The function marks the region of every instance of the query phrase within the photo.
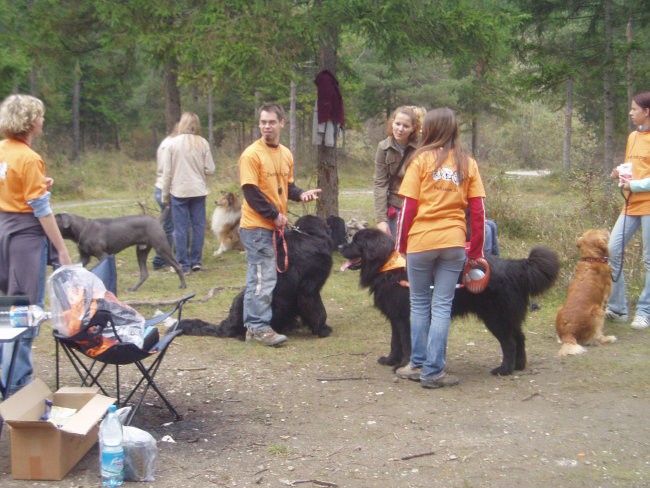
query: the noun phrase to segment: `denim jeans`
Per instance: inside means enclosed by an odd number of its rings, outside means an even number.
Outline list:
[[[172,217],[176,250],[175,255],[177,260],[182,267],[184,272],[188,272],[194,266],[200,266],[202,263],[202,254],[206,223],[206,196],[197,197],[179,198],[170,195],[171,205]]]
[[[636,314],[643,316],[650,317],[650,215],[635,216],[620,214],[611,232],[609,244],[610,263],[614,280],[607,308],[621,314],[628,314],[625,279],[621,259],[623,251],[637,230],[641,227],[641,234],[643,245],[643,260],[645,271],[645,284],[636,307]]]
[[[407,270],[410,289],[411,323],[411,343],[412,347],[411,362],[414,367],[422,367],[421,378],[437,379],[444,375],[446,362],[446,352],[448,333],[451,322],[451,310],[456,286],[466,258],[465,249],[457,247],[414,253],[408,253],[407,258]]]
[[[0,357],[1,377],[2,385],[6,385],[8,380],[8,375],[11,358],[14,348],[16,348],[12,377],[13,381],[7,394],[9,396],[28,384],[32,381],[33,366],[32,359],[32,348],[33,340],[39,335],[40,327],[34,327],[29,329],[17,342],[0,344]],[[44,304],[45,284],[46,268],[48,256],[48,241],[44,237],[41,250],[38,274],[39,280],[36,299],[34,302],[34,297],[30,297],[30,302],[34,303],[43,308]],[[13,290],[7,294],[14,294]]]
[[[163,221],[163,228],[167,237],[168,242],[171,250],[173,248],[174,239],[173,234],[174,229],[173,225],[171,208],[167,215]],[[162,212],[164,210],[164,206],[162,200],[162,191],[160,188],[154,187],[154,198]],[[156,254],[152,262],[154,268],[159,268],[167,265],[167,264],[158,253],[156,250]]]
[[[387,216],[387,223],[392,236],[395,240],[397,238],[396,233],[397,235],[397,225],[399,218],[399,217],[401,210],[394,207],[396,211],[396,213],[393,218],[391,218]]]
[[[251,330],[270,327],[272,316],[272,299],[273,291],[277,281],[276,256],[273,244],[273,234],[271,230],[261,228],[249,229],[240,228],[239,232],[242,243],[246,250],[246,256],[248,264],[243,309],[243,320],[245,327]]]

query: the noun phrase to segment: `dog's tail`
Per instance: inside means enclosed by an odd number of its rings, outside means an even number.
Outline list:
[[[525,282],[525,286],[530,296],[536,296],[550,289],[555,282],[558,276],[560,268],[560,263],[557,254],[550,249],[544,246],[537,246],[532,248],[527,259],[524,262],[524,269],[523,278]]]

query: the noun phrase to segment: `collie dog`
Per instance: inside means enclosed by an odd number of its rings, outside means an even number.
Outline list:
[[[212,254],[216,256],[233,249],[243,250],[238,233],[241,214],[241,202],[233,192],[222,192],[220,199],[215,202],[217,205],[212,215],[211,224],[211,229],[215,236],[219,242],[219,248]]]
[[[612,343],[617,340],[615,336],[605,336],[603,332],[605,317],[605,308],[612,286],[611,268],[608,262],[609,254],[608,246],[609,232],[604,229],[589,229],[576,242],[580,255],[580,259],[576,266],[574,276],[567,290],[567,296],[563,304],[558,310],[556,318],[556,329],[559,340],[562,344],[559,354],[562,356],[586,353],[585,345]]]

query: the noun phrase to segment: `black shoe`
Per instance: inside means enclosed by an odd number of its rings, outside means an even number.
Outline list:
[[[196,264],[198,265],[193,265],[191,269],[193,270],[191,271],[200,271],[201,269],[201,265]]]

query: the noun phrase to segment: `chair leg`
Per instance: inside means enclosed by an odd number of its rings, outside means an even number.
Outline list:
[[[130,423],[143,402],[150,386],[163,402],[167,408],[173,415],[176,421],[180,420],[182,417],[158,387],[151,373],[152,370],[157,371],[157,367],[160,361],[157,359],[155,363],[151,365],[148,370],[140,361],[135,362],[142,375],[140,379],[129,395],[123,403],[127,404],[138,390],[145,380],[147,382],[143,386],[138,400],[131,412],[129,416],[127,425]]]

